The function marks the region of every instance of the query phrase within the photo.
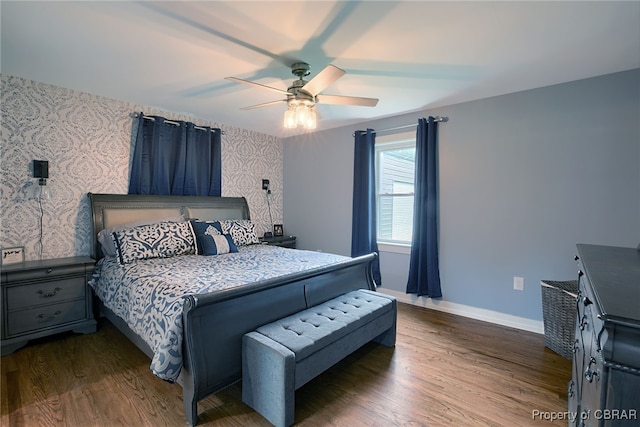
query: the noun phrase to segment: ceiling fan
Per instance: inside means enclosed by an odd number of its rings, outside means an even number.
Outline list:
[[[297,62],[291,65],[292,74],[298,77],[286,91],[281,89],[234,77],[225,77],[229,80],[272,91],[286,96],[286,98],[241,108],[247,110],[259,108],[284,102],[288,104],[288,109],[285,113],[284,124],[285,128],[294,128],[301,125],[308,129],[316,129],[316,116],[315,107],[316,103],[373,107],[377,105],[379,99],[359,97],[321,94],[323,90],[346,74],[345,71],[331,64],[327,66],[309,81],[303,79],[310,74],[310,65],[304,62]]]

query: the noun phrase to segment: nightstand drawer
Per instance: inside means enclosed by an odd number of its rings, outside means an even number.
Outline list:
[[[44,279],[51,277],[56,277],[68,275],[77,275],[85,273],[85,266],[76,264],[74,265],[63,265],[46,267],[34,269],[29,269],[6,272],[3,274],[3,278],[8,282],[13,283],[21,281]]]
[[[55,304],[14,312],[8,315],[7,324],[7,332],[9,337],[28,332],[53,327],[71,322],[80,321],[87,317],[85,300],[79,300],[65,303]]]
[[[6,302],[8,311],[12,311],[17,309],[45,304],[53,304],[64,301],[74,299],[84,299],[86,291],[86,283],[84,275],[60,280],[55,280],[27,285],[6,287]]]

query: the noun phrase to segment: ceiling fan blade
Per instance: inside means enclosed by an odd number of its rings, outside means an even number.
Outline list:
[[[282,102],[286,102],[287,100],[288,99],[284,99],[280,100],[272,101],[255,105],[245,107],[241,107],[240,109],[245,110],[249,110],[268,106],[278,104]]]
[[[345,71],[331,64],[329,64],[314,77],[303,86],[302,89],[307,92],[314,96],[318,94],[337,80],[347,73]]]
[[[377,105],[379,99],[373,98],[357,97],[349,96],[331,95],[324,94],[320,95],[317,95],[316,99],[318,103],[325,104],[345,105],[362,106],[373,107]]]
[[[245,84],[268,90],[282,94],[286,95],[290,94],[287,91],[273,87],[264,85],[246,80],[241,79],[233,77],[225,77],[225,79]]]

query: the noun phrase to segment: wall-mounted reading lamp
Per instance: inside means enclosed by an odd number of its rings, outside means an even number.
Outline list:
[[[44,213],[42,203],[42,199],[47,200],[51,198],[51,194],[46,185],[46,181],[49,176],[49,168],[48,161],[40,160],[33,160],[33,177],[38,179],[38,185],[39,191],[35,195],[39,203],[40,209],[40,225],[39,248],[39,258],[42,259],[43,255],[43,217]]]
[[[40,160],[33,160],[33,178],[39,178],[39,185],[46,185],[46,180],[49,176],[48,171],[48,161]]]
[[[49,168],[48,161],[42,160],[33,160],[33,177],[38,179],[39,188],[40,188],[39,194],[39,198],[50,199],[50,193],[46,186],[46,181],[49,176]]]
[[[273,227],[273,221],[271,212],[270,201],[269,195],[271,194],[270,185],[270,181],[267,179],[262,179],[262,189],[263,191],[264,189],[267,202],[269,213],[271,223],[270,226]],[[267,231],[263,234],[265,238],[269,238],[273,237],[273,233],[271,231]]]

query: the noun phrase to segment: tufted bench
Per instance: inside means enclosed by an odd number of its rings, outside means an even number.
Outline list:
[[[395,346],[397,309],[396,298],[372,291],[361,289],[345,294],[323,303],[261,327],[243,336],[242,367],[242,400],[276,426],[289,426],[294,422],[295,402],[295,390],[303,385],[363,345],[372,340],[389,347]]]

